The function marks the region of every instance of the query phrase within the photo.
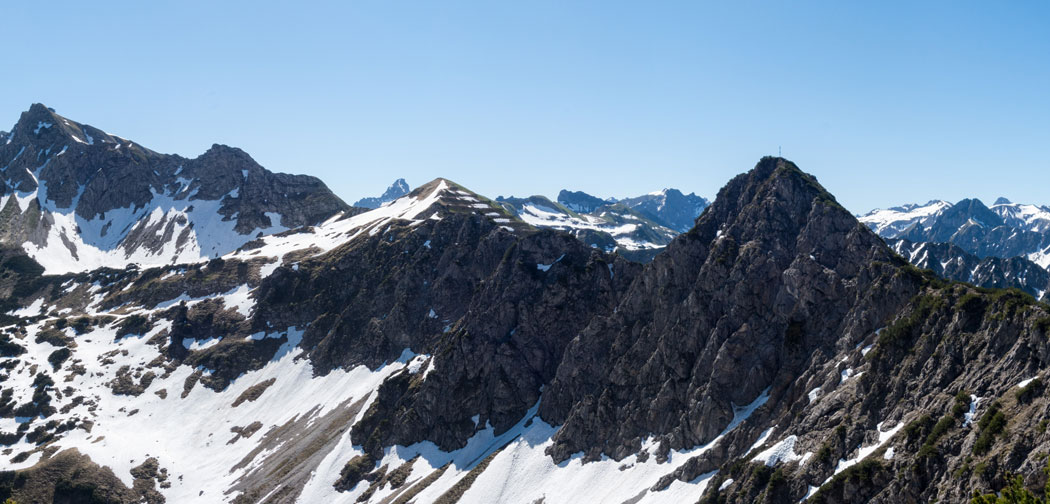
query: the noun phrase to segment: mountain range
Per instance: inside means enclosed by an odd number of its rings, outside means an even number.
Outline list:
[[[601,199],[581,191],[561,190],[556,201],[537,195],[522,198],[498,196],[495,200],[508,212],[535,227],[554,229],[571,233],[587,245],[610,252],[616,252],[634,261],[648,262],[677,235],[688,230],[709,202],[693,193],[685,195],[676,189],[666,189],[641,196],[619,200],[615,198]],[[403,179],[397,179],[381,197],[360,199],[355,205],[373,208],[408,193],[409,187]]]
[[[194,159],[157,153],[133,142],[60,116],[42,104],[34,104],[9,132],[0,137],[0,243],[19,244],[49,272],[60,273],[91,270],[101,267],[122,268],[129,264],[149,266],[188,262],[225,255],[258,236],[314,224],[336,213],[351,209],[314,177],[270,173],[239,149],[217,145]]]
[[[770,156],[727,182],[686,231],[676,232],[677,211],[564,193],[558,201],[486,197],[440,177],[370,211],[345,205],[316,180],[241,168],[251,159],[230,148],[213,148],[226,156],[167,157],[93,130],[35,105],[4,138],[5,198],[18,209],[4,225],[34,240],[0,242],[0,461],[0,498],[24,502],[254,502],[487,503],[654,502],[735,503],[958,502],[1004,490],[1041,494],[1046,475],[1050,308],[1020,290],[977,287],[915,266],[907,236],[891,246],[792,161]],[[646,264],[580,239],[580,234],[532,224],[529,209],[556,205],[587,223],[610,207],[674,232]],[[96,267],[81,259],[81,244],[102,233],[56,222],[107,222],[121,208],[131,208],[110,251],[113,262]],[[173,254],[183,233],[200,245],[209,226],[231,226],[223,251]],[[146,233],[165,255],[143,253],[131,230],[150,228],[154,213],[174,223],[172,233]],[[66,249],[60,263],[39,252],[56,240]],[[677,198],[670,190],[649,199],[665,209]],[[69,134],[98,150],[74,151]],[[300,184],[286,194],[277,179]]]
[[[1029,204],[1016,204],[1001,196],[990,208],[977,199],[965,199],[955,204],[940,200],[931,201],[923,205],[911,204],[873,211],[859,218],[917,266],[930,269],[944,277],[988,287],[1017,287],[1041,300],[1050,289],[1047,270],[1050,266],[1050,208]]]

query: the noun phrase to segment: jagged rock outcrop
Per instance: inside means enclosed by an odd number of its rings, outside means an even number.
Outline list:
[[[582,191],[575,191],[561,190],[556,198],[558,202],[573,211],[579,213],[591,213],[603,206],[616,202],[616,200],[605,200],[591,195]]]

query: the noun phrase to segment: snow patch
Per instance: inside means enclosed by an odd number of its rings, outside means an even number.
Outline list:
[[[1036,377],[1038,376],[1034,377],[1023,380],[1016,385],[1016,387],[1021,388],[1023,388],[1029,384],[1033,381],[1039,377]]]
[[[553,263],[549,264],[537,264],[537,269],[541,271],[547,272],[555,263],[559,262],[564,258],[565,254],[562,254],[561,256],[556,259]]]
[[[970,402],[969,409],[964,415],[964,427],[971,425],[975,416],[977,408],[981,399],[975,395],[970,396],[971,401]]]
[[[794,447],[797,441],[797,436],[791,435],[768,449],[755,456],[752,460],[763,462],[766,466],[771,467],[782,461],[785,463],[800,460],[801,456],[794,453]]]

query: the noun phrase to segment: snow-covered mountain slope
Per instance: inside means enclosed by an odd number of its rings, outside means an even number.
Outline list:
[[[587,245],[610,252],[615,251],[632,259],[646,262],[674,238],[678,232],[652,221],[633,209],[618,203],[604,205],[588,213],[579,213],[560,203],[553,202],[542,196],[533,196],[528,198],[496,198],[501,205],[526,223],[537,227],[554,229],[571,233]]]
[[[989,208],[978,199],[966,199],[954,204],[939,200],[932,201],[924,205],[908,205],[882,210],[876,210],[858,218],[884,238],[902,238],[914,243],[950,243],[979,258],[992,257],[1004,258],[1023,257],[1045,268],[1050,267],[1050,207],[1012,203],[1004,198],[1000,198]]]
[[[891,238],[917,224],[925,225],[938,216],[946,209],[951,207],[951,203],[941,200],[933,200],[923,205],[910,204],[884,209],[876,209],[863,216],[858,217],[860,221],[864,223],[881,236]]]
[[[1005,225],[1038,233],[1045,233],[1050,231],[1050,208],[1044,205],[1023,204],[1013,203],[1005,198],[1000,198],[989,208],[1002,219]]]
[[[363,208],[367,208],[372,209],[377,208],[383,204],[394,200],[409,193],[411,188],[403,178],[399,178],[387,188],[383,194],[377,197],[369,197],[363,198],[354,203],[353,206]]]
[[[506,232],[516,232],[530,229],[526,223],[505,211],[503,207],[446,179],[436,179],[399,198],[374,209],[362,213],[344,212],[335,215],[317,226],[307,226],[281,233],[260,237],[225,257],[246,260],[265,257],[274,263],[263,270],[268,272],[282,264],[322,254],[365,235],[374,236],[383,234],[395,223],[407,222],[411,225],[418,225],[428,220],[437,221],[452,213],[475,215],[490,221]]]
[[[122,268],[130,264],[145,266],[192,262],[224,255],[258,236],[320,222],[348,207],[314,177],[270,173],[239,149],[216,145],[195,159],[157,153],[135,143],[63,117],[37,103],[24,114],[0,145],[0,243],[17,244],[52,273],[87,271],[101,267]]]
[[[143,466],[151,467],[160,494],[170,502],[224,502],[234,497],[228,493],[253,471],[290,458],[276,448],[292,449],[301,438],[331,446],[338,438],[337,431],[361,412],[370,394],[384,378],[406,366],[411,355],[373,372],[361,366],[317,377],[298,346],[303,330],[295,328],[253,331],[241,328],[255,307],[250,292],[259,284],[257,275],[242,276],[218,266],[161,269],[151,281],[162,287],[189,271],[228,276],[227,281],[241,284],[224,292],[194,292],[159,303],[139,302],[113,307],[104,303],[115,280],[132,288],[136,279],[95,276],[67,280],[58,305],[42,300],[23,312],[31,321],[4,337],[25,335],[4,378],[4,401],[14,413],[0,420],[0,432],[22,438],[8,446],[4,453],[17,454],[4,464],[6,469],[28,468],[59,451],[73,450],[110,469],[124,487],[137,486]],[[238,352],[242,355],[261,354],[227,386],[214,390],[199,385],[229,365],[219,356]],[[194,320],[196,312],[216,317],[215,324]],[[180,324],[196,329],[191,335],[179,332]],[[182,366],[171,358],[181,353],[187,355]],[[283,427],[289,436],[280,438],[273,430]],[[149,488],[154,489],[154,479],[146,478]]]

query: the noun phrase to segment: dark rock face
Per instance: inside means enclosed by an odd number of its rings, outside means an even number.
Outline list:
[[[461,447],[468,437],[488,422],[500,433],[515,423],[539,400],[540,388],[552,379],[566,344],[596,313],[609,312],[640,266],[587,247],[570,236],[546,230],[509,232],[482,215],[452,213],[416,226],[392,226],[383,233],[357,241],[316,260],[302,261],[296,270],[280,267],[260,288],[258,320],[279,321],[276,326],[310,325],[302,340],[318,372],[361,364],[374,368],[398,358],[404,348],[431,356],[425,366],[438,370],[431,373],[401,374],[384,384],[375,403],[355,430],[355,439],[370,440],[370,449],[431,439],[445,450]]]
[[[153,480],[144,481],[141,485],[136,481],[135,488],[129,488],[107,467],[101,467],[73,448],[59,453],[33,468],[19,472],[17,478],[14,474],[0,472],[0,497],[17,502],[94,503],[111,503],[118,504],[140,502],[159,504],[166,501],[152,488]]]
[[[769,405],[775,408],[793,378],[805,369],[814,352],[832,352],[843,333],[870,331],[898,309],[918,288],[894,277],[899,261],[880,239],[844,210],[811,178],[783,159],[765,158],[753,170],[730,181],[690,232],[679,237],[645,269],[621,300],[614,315],[594,320],[570,345],[541,406],[541,415],[550,423],[563,424],[550,455],[559,461],[580,450],[593,457],[602,452],[617,459],[638,451],[642,438],[654,433],[673,449],[700,445],[714,438],[733,418],[732,405],[749,404],[766,389],[773,390]]]
[[[359,200],[352,205],[355,207],[373,209],[378,207],[387,202],[392,201],[405,195],[410,192],[410,188],[405,179],[399,178],[390,186],[386,190],[380,197],[367,197]]]

